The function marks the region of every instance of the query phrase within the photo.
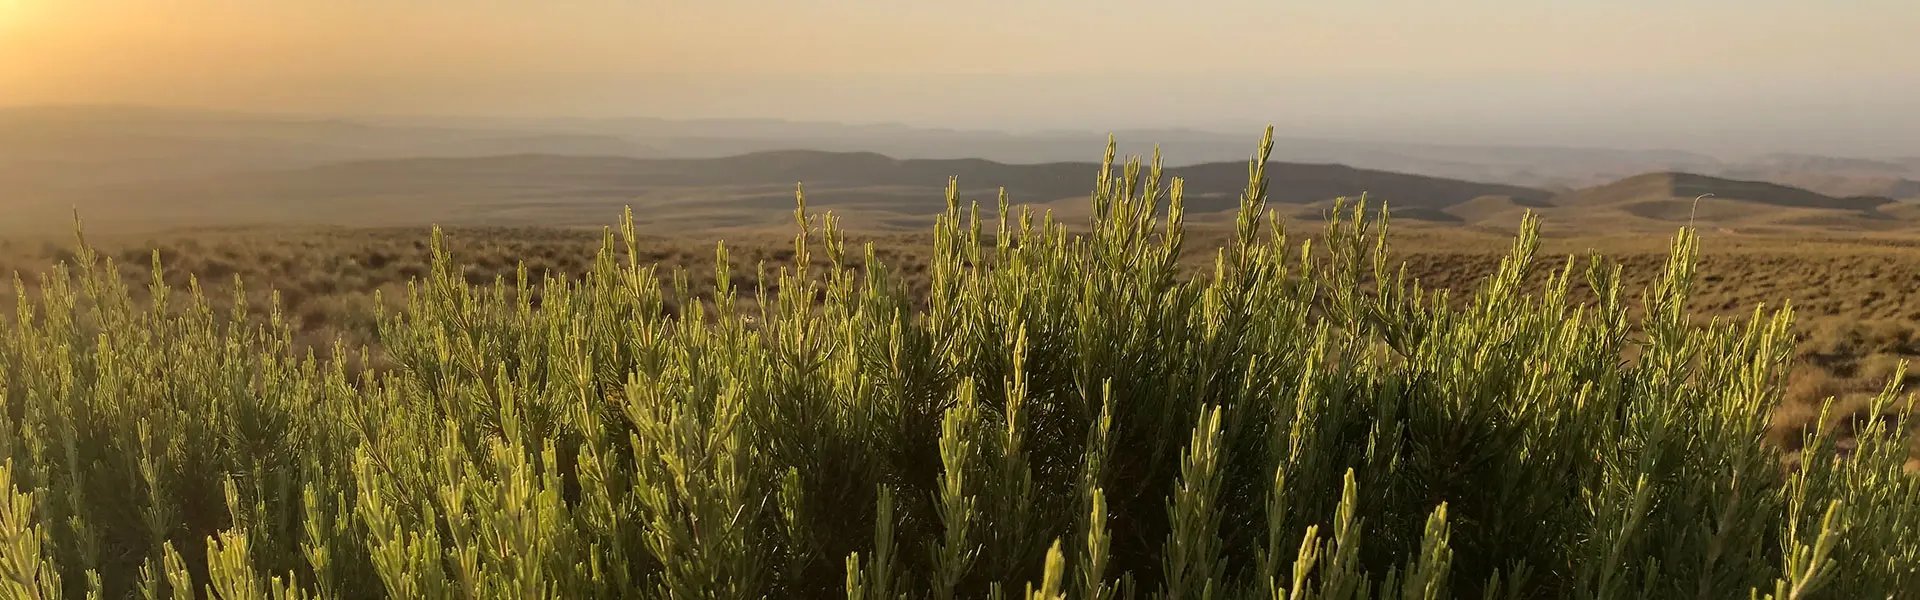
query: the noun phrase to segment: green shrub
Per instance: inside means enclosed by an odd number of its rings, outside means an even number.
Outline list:
[[[637,257],[631,214],[583,278],[473,282],[435,240],[433,264],[397,312],[380,317],[378,342],[394,370],[349,378],[344,347],[323,360],[293,357],[288,318],[250,319],[242,290],[233,314],[215,314],[197,288],[170,294],[157,265],[149,293],[130,293],[110,261],[85,249],[49,274],[1,333],[0,585],[10,597],[279,598],[1006,598],[1564,598],[1899,597],[1920,589],[1920,489],[1899,471],[1905,445],[1866,435],[1852,461],[1783,474],[1762,438],[1791,356],[1788,310],[1697,326],[1684,311],[1699,242],[1690,228],[1678,232],[1664,278],[1641,296],[1644,318],[1631,319],[1617,266],[1567,262],[1543,288],[1524,289],[1538,224],[1527,219],[1509,256],[1466,303],[1424,290],[1391,261],[1384,216],[1341,205],[1317,244],[1291,242],[1264,206],[1267,141],[1252,162],[1234,236],[1203,277],[1175,277],[1183,236],[1180,181],[1162,181],[1159,164],[1103,162],[1088,228],[1074,234],[1050,216],[1002,206],[992,222],[950,193],[937,232],[925,310],[871,253],[853,269],[833,218],[800,210],[792,262],[738,278],[720,246],[715,274],[660,273]],[[666,290],[709,275],[718,287],[710,303],[668,308]],[[1816,430],[1801,459],[1824,466],[1835,453]],[[748,304],[733,286],[743,279],[780,292]],[[1591,285],[1598,303],[1569,300],[1574,285]]]

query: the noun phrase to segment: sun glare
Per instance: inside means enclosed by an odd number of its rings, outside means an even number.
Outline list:
[[[18,24],[25,9],[25,0],[0,0],[0,32],[12,30]]]

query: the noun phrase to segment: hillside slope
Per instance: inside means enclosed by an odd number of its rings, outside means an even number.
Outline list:
[[[1003,185],[1014,203],[1053,206],[1063,219],[1078,219],[1099,169],[1095,163],[1010,164],[976,159],[901,160],[875,153],[790,150],[763,152],[711,159],[640,159],[627,157],[526,154],[465,158],[421,158],[341,162],[315,167],[178,179],[104,189],[81,205],[116,219],[186,218],[338,224],[600,224],[627,203],[656,224],[690,227],[776,223],[789,217],[795,183],[804,183],[810,204],[831,208],[866,226],[923,228],[928,216],[944,209],[944,189],[950,177],[957,177],[965,200],[977,200],[990,209]],[[1542,190],[1328,165],[1275,162],[1268,166],[1270,201],[1304,207],[1339,197],[1365,195],[1396,207],[1405,217],[1453,220],[1443,209],[1484,196],[1504,196],[1539,203],[1552,195]],[[1188,212],[1198,217],[1235,210],[1247,176],[1245,162],[1168,168],[1167,176],[1184,178]]]
[[[1690,173],[1662,172],[1645,174],[1555,196],[1546,211],[1566,222],[1585,227],[1667,228],[1689,222],[1720,228],[1772,229],[1795,227],[1814,227],[1840,229],[1882,229],[1899,225],[1901,220],[1881,209],[1894,203],[1886,197],[1863,196],[1835,197],[1795,187],[1766,182],[1737,180]]]

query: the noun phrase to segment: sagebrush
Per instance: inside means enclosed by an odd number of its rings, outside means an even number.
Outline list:
[[[1268,135],[1250,165],[1235,235],[1202,276],[1176,276],[1183,242],[1181,181],[1161,181],[1159,161],[1116,164],[1111,147],[1095,182],[1093,219],[1082,234],[1003,199],[992,219],[950,194],[937,224],[927,290],[913,290],[870,255],[855,270],[834,219],[797,209],[793,261],[754,272],[758,302],[742,303],[722,244],[714,273],[666,272],[639,260],[630,215],[583,277],[470,283],[435,238],[434,262],[397,311],[378,319],[378,341],[396,367],[349,378],[342,347],[324,359],[294,357],[291,328],[273,306],[250,307],[239,290],[231,312],[216,313],[195,284],[171,291],[156,258],[150,290],[130,290],[108,259],[85,249],[47,274],[0,335],[6,417],[0,430],[0,583],[8,597],[281,598],[1325,598],[1913,598],[1920,585],[1920,483],[1899,473],[1907,451],[1890,422],[1871,422],[1841,463],[1825,430],[1811,433],[1800,470],[1783,473],[1763,438],[1793,351],[1787,309],[1696,325],[1685,310],[1699,242],[1690,228],[1678,232],[1664,276],[1634,303],[1611,263],[1566,261],[1544,286],[1531,285],[1538,223],[1523,222],[1510,255],[1465,302],[1423,289],[1391,261],[1383,215],[1341,206],[1317,244],[1292,243],[1264,203]],[[663,299],[698,277],[714,281],[710,301],[666,311]],[[1901,390],[1890,384],[1874,406],[1893,406]],[[1590,286],[1594,303],[1569,299],[1576,286]]]

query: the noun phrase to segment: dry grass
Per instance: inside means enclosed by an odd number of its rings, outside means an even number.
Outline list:
[[[300,346],[321,358],[330,358],[336,338],[344,343],[352,370],[382,366],[380,348],[368,348],[372,364],[362,364],[357,349],[371,345],[378,311],[403,306],[409,282],[429,272],[430,236],[421,229],[242,228],[186,231],[152,236],[91,238],[87,242],[113,259],[126,282],[138,291],[153,279],[152,258],[156,252],[162,264],[162,279],[179,290],[196,280],[221,311],[232,307],[236,279],[250,307],[266,307],[274,300],[299,333]],[[464,266],[467,281],[483,285],[503,277],[510,285],[521,265],[535,283],[545,276],[577,277],[589,269],[603,239],[599,230],[526,228],[462,228],[445,230],[446,249]],[[73,256],[73,242],[0,240],[0,274],[17,273],[28,294],[38,288],[37,275]],[[792,261],[791,239],[771,232],[726,238],[736,286],[751,295],[756,266]],[[640,260],[689,267],[695,273],[712,273],[717,239],[663,235],[646,239],[639,247]],[[913,278],[923,275],[926,268],[912,237],[872,237],[878,259]],[[1,286],[0,307],[10,311],[17,301],[10,276]],[[713,288],[712,280],[690,280],[690,295],[704,298]],[[667,311],[678,310],[680,298],[668,298]]]

